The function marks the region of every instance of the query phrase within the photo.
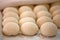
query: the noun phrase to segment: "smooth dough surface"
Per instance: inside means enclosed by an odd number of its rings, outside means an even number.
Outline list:
[[[59,6],[55,5],[57,6],[52,6],[50,9],[51,14],[52,13],[56,10],[59,10],[60,8],[60,6]]]
[[[20,18],[31,17],[35,19],[36,17],[34,13],[35,12],[30,11],[27,11],[23,12],[20,16]]]
[[[17,35],[19,32],[19,28],[18,24],[11,22],[7,23],[3,28],[3,32],[4,34],[9,36],[12,35]]]
[[[23,18],[19,20],[19,24],[21,25],[26,22],[34,22],[35,24],[35,19],[34,19],[30,17],[26,17],[24,18]]]
[[[57,33],[57,27],[54,23],[50,22],[47,22],[42,25],[41,26],[40,31],[42,35],[47,36],[55,36]]]
[[[31,22],[27,22],[23,24],[22,23],[21,30],[24,35],[34,35],[39,32],[37,31],[39,30],[37,25],[35,23]]]
[[[18,13],[18,12],[17,8],[13,7],[8,7],[3,10],[3,14],[5,14],[7,12],[14,12]]]
[[[39,18],[43,16],[46,16],[52,18],[51,13],[50,13],[47,11],[41,11],[37,13],[37,18]]]
[[[3,19],[7,18],[8,17],[15,17],[18,21],[19,19],[19,18],[18,14],[16,14],[13,12],[7,12],[4,16],[3,14]]]
[[[45,7],[47,6],[41,5],[37,5],[39,6],[35,6],[33,10],[35,13],[35,14],[40,11],[44,11],[42,10],[47,11],[49,10]]]
[[[46,16],[44,16],[40,17],[38,20],[37,18],[37,23],[40,28],[42,24],[46,22],[52,22],[54,21],[50,18]]]
[[[19,9],[19,13],[21,13],[27,11],[33,11],[31,10],[33,9],[28,6],[21,6]]]
[[[53,17],[53,20],[55,24],[56,24],[59,29],[60,27],[60,15],[57,15]]]
[[[18,23],[18,20],[16,18],[12,17],[7,17],[7,18],[3,20],[2,24],[3,26],[8,23],[11,22],[12,22]]]
[[[53,12],[52,15],[53,17],[57,15],[60,15],[60,10],[57,10]]]

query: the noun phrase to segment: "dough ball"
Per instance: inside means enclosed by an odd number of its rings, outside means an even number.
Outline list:
[[[17,35],[19,32],[19,28],[18,24],[11,22],[7,23],[3,28],[3,32],[4,34],[9,36],[12,35]]]
[[[37,22],[38,26],[40,27],[43,23],[48,22],[53,22],[52,19],[46,16],[43,16],[39,18],[38,17]]]
[[[53,12],[52,15],[53,17],[57,15],[60,15],[60,10],[57,10]]]
[[[23,18],[19,20],[19,24],[21,25],[26,22],[34,22],[35,24],[35,19],[34,19],[30,17],[26,17],[24,18]]]
[[[15,17],[18,21],[19,19],[19,18],[18,14],[16,14],[13,12],[8,12],[3,16],[3,20],[4,19],[8,17]]]
[[[20,18],[31,17],[35,19],[36,17],[34,13],[35,12],[30,11],[27,11],[23,12],[20,16]]]
[[[47,11],[49,10],[45,7],[47,6],[41,5],[39,5],[35,7],[33,11],[36,13],[40,11],[44,11],[42,10]]]
[[[59,6],[55,5],[57,6],[52,6],[50,9],[51,14],[52,13],[56,10],[59,10],[60,8],[60,6]]]
[[[18,20],[16,18],[12,17],[8,17],[4,19],[2,23],[3,25],[3,26],[8,23],[11,22],[19,23],[18,22]]]
[[[31,10],[33,9],[28,6],[21,6],[19,9],[19,13],[21,13],[27,11],[33,11]]]
[[[31,22],[25,22],[27,23],[23,23],[21,27],[21,30],[24,35],[33,35],[37,33],[38,33],[38,27],[35,23]]]
[[[47,22],[42,25],[41,26],[40,31],[42,35],[47,36],[55,36],[57,33],[57,27],[54,23],[50,22]]]
[[[60,27],[60,15],[57,15],[53,17],[53,20],[55,24],[56,24],[59,29]]]
[[[46,16],[52,18],[51,14],[47,11],[41,11],[37,13],[37,18],[39,18],[43,16]]]
[[[16,8],[12,7],[8,7],[3,10],[3,14],[5,14],[7,12],[14,12],[18,13],[18,10]]]

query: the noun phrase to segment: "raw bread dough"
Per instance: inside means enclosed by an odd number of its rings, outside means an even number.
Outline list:
[[[54,6],[53,5],[50,9],[51,14],[52,13],[57,10],[60,10],[60,6],[58,5]]]
[[[52,18],[51,14],[47,11],[41,11],[37,13],[37,18],[39,18],[43,16],[46,16]]]
[[[35,12],[30,11],[27,11],[23,12],[20,16],[20,18],[31,17],[35,19],[36,17],[34,13]]]
[[[19,20],[19,25],[21,25],[26,22],[34,22],[35,24],[35,19],[34,19],[30,17],[26,17]]]
[[[60,27],[60,15],[57,15],[53,17],[53,20],[55,24],[56,24],[59,29]]]
[[[24,35],[36,35],[34,34],[38,33],[38,27],[35,23],[31,22],[25,22],[27,23],[23,23],[21,27],[21,30]]]
[[[13,17],[8,17],[4,19],[2,23],[3,26],[8,23],[11,22],[19,23],[17,22],[19,21],[15,18]]]
[[[34,6],[36,7],[32,10],[36,13],[40,11],[44,11],[42,10],[47,11],[49,10],[45,7],[47,6],[41,5],[37,5],[39,6]]]
[[[57,27],[54,23],[50,22],[47,22],[42,25],[41,26],[40,31],[42,35],[47,36],[55,36],[57,33]]]
[[[53,17],[57,15],[60,15],[60,10],[57,10],[53,12],[52,15]]]
[[[21,6],[19,9],[19,14],[21,14],[22,12],[29,11],[33,11],[31,10],[33,9],[28,6]]]
[[[7,18],[8,17],[15,17],[18,21],[19,19],[19,18],[18,14],[17,14],[13,12],[7,12],[5,13],[7,14],[3,15],[3,19]]]
[[[38,20],[37,18],[37,23],[40,28],[42,24],[46,22],[52,22],[54,21],[50,18],[46,16],[44,16],[40,17]]]
[[[3,28],[3,33],[6,35],[10,35],[8,36],[13,35],[17,35],[19,32],[19,25],[18,24],[13,22],[10,22],[6,24]]]
[[[3,10],[3,14],[5,14],[7,12],[14,12],[18,13],[18,10],[16,8],[12,7],[8,7]]]

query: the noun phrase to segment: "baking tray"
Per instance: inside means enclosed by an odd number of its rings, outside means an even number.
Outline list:
[[[7,36],[3,35],[2,30],[2,13],[0,13],[0,40],[60,40],[60,29],[58,29],[58,32],[56,36],[54,37],[45,37],[43,36],[39,33],[33,36],[26,36],[21,34],[14,36]]]

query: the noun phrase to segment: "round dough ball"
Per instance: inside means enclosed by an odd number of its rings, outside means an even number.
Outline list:
[[[57,27],[54,23],[50,22],[47,22],[42,25],[41,26],[40,31],[42,35],[47,36],[55,36],[57,33]]]
[[[15,17],[18,21],[19,19],[19,18],[18,14],[16,14],[13,12],[8,12],[3,16],[3,20],[4,19],[8,17]]]
[[[5,14],[7,12],[14,12],[18,13],[18,12],[17,8],[12,7],[8,7],[3,10],[3,14]]]
[[[33,11],[36,13],[40,11],[44,11],[42,10],[47,11],[49,10],[45,7],[47,6],[41,5],[39,5],[35,7]]]
[[[34,34],[38,33],[38,27],[35,23],[31,22],[25,22],[27,23],[23,23],[21,27],[21,30],[24,35],[36,35]]]
[[[19,13],[21,13],[27,11],[33,11],[31,10],[33,9],[28,6],[21,6],[19,9]]]
[[[3,26],[8,23],[11,22],[19,23],[17,22],[19,21],[15,18],[13,17],[8,17],[4,19],[2,23]]]
[[[56,24],[59,29],[60,27],[60,15],[57,15],[53,17],[53,20],[55,24]]]
[[[53,22],[52,19],[46,16],[43,16],[39,18],[38,17],[37,22],[37,23],[40,28],[42,24],[46,22]]]
[[[52,15],[53,17],[57,15],[60,15],[60,10],[57,10],[53,12]]]
[[[52,18],[51,14],[47,11],[41,11],[37,13],[37,18],[39,18],[43,16],[46,16]]]
[[[18,24],[13,22],[10,22],[6,24],[3,28],[3,32],[4,34],[9,36],[13,35],[17,35],[19,32],[19,28]]]
[[[34,22],[35,24],[35,20],[33,18],[29,17],[24,17],[26,18],[23,18],[19,20],[19,24],[21,25],[26,22]]]
[[[36,17],[34,13],[35,12],[30,11],[27,11],[23,12],[20,16],[20,18],[31,17],[35,19]]]
[[[51,14],[52,13],[56,10],[59,10],[60,8],[60,6],[59,6],[55,5],[57,6],[52,6],[50,9]]]

